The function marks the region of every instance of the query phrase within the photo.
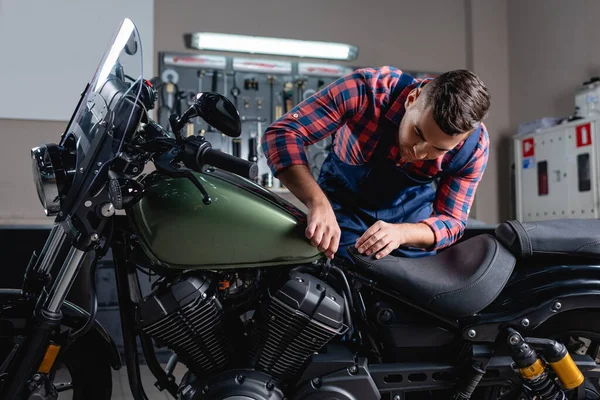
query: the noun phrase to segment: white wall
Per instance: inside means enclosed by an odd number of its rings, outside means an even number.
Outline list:
[[[491,106],[486,125],[489,131],[490,145],[490,153],[488,163],[484,177],[477,190],[475,203],[471,215],[477,219],[489,223],[497,223],[508,218],[510,195],[507,189],[509,184],[508,175],[508,165],[506,148],[507,138],[511,135],[509,117],[509,70],[508,23],[507,6],[505,1],[471,0],[468,4],[470,19],[469,24],[471,32],[471,44],[468,59],[468,68],[477,73],[486,84],[491,94]]]
[[[465,0],[381,0],[370,4],[363,0],[305,0],[301,2],[294,0],[156,0],[155,47],[157,51],[186,51],[182,34],[201,31],[218,32],[349,43],[359,46],[359,57],[353,64],[370,66],[391,65],[408,70],[442,71],[466,66]]]
[[[86,83],[90,80],[114,32],[125,17],[132,19],[137,26],[142,38],[144,57],[144,68],[151,77],[153,65],[154,43],[154,0],[77,0],[0,0],[0,118],[39,120],[68,120]]]
[[[541,117],[566,116],[573,113],[575,89],[591,76],[600,75],[600,1],[590,0],[565,1],[560,0],[508,0],[510,61],[510,112],[513,132],[515,133],[519,123],[534,120]]]

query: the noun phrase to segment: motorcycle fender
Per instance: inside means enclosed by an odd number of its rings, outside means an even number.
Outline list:
[[[118,370],[122,367],[122,362],[119,351],[113,339],[103,326],[96,320],[93,326],[86,335],[90,335],[92,340],[105,348],[111,366],[114,370]],[[62,308],[63,315],[67,319],[73,319],[78,321],[78,326],[83,324],[89,319],[89,313],[71,302],[65,301]]]
[[[515,269],[516,273],[511,278],[500,296],[489,306],[479,314],[461,321],[463,339],[470,341],[481,341],[492,342],[496,340],[501,330],[509,326],[526,332],[535,329],[554,316],[567,311],[596,309],[600,312],[600,265],[561,265],[522,266]]]

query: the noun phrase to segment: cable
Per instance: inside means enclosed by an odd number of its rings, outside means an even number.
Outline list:
[[[350,307],[354,310],[354,303],[353,299],[351,295],[351,291],[349,283],[343,271],[339,268],[333,265],[330,265],[330,269],[338,274],[342,279],[345,285],[345,290],[348,297],[348,302],[350,303]]]

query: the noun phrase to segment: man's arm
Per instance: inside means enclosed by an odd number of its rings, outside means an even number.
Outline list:
[[[478,185],[483,176],[489,158],[489,140],[486,129],[484,130],[473,154],[464,168],[455,175],[442,178],[439,184],[433,206],[434,211],[431,217],[423,221],[432,231],[435,237],[432,249],[439,249],[449,246],[456,242],[463,235]]]
[[[305,234],[307,238],[311,240],[311,244],[316,247],[328,257],[332,258],[338,249],[341,232],[334,213],[329,201],[311,174],[307,166],[303,165],[293,165],[282,172],[278,177],[282,182],[291,192],[295,196],[306,205],[309,211],[308,218],[308,223]]]
[[[267,128],[261,139],[262,148],[268,164],[274,175],[278,178],[280,173],[285,169],[293,165],[309,165],[305,150],[305,146],[311,145],[332,135],[347,121],[354,116],[361,113],[368,103],[367,92],[371,91],[363,73],[359,70],[337,80],[328,86],[306,99],[296,106]]]
[[[445,177],[440,180],[433,206],[433,212],[432,216],[418,223],[412,223],[392,224],[379,221],[369,228],[358,240],[356,246],[359,252],[368,255],[376,254],[377,259],[385,256],[402,245],[434,250],[449,246],[458,240],[463,234],[477,187],[482,177],[488,161],[488,151],[489,141],[486,131],[481,136],[476,149],[465,167],[454,176]]]
[[[369,88],[364,76],[359,70],[339,79],[295,107],[268,128],[262,138],[262,148],[269,166],[275,175],[308,209],[308,223],[306,235],[314,246],[331,258],[339,248],[340,230],[330,203],[308,169],[308,162],[305,152],[305,147],[325,138],[336,132],[347,120],[362,112],[368,101],[367,96]]]

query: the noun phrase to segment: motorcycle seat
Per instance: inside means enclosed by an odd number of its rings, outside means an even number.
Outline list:
[[[419,258],[411,258],[388,256],[378,260],[371,256],[360,255],[353,245],[347,251],[358,269],[373,277],[380,284],[384,285],[420,305],[439,314],[458,318],[473,315],[485,308],[499,295],[512,273],[516,262],[516,258],[491,235],[482,234],[452,246],[435,255]]]
[[[499,241],[511,251],[520,259],[563,256],[577,257],[587,259],[600,259],[600,220],[588,219],[562,219],[537,222],[520,222],[516,220],[507,221],[499,225],[495,230],[495,234]]]

